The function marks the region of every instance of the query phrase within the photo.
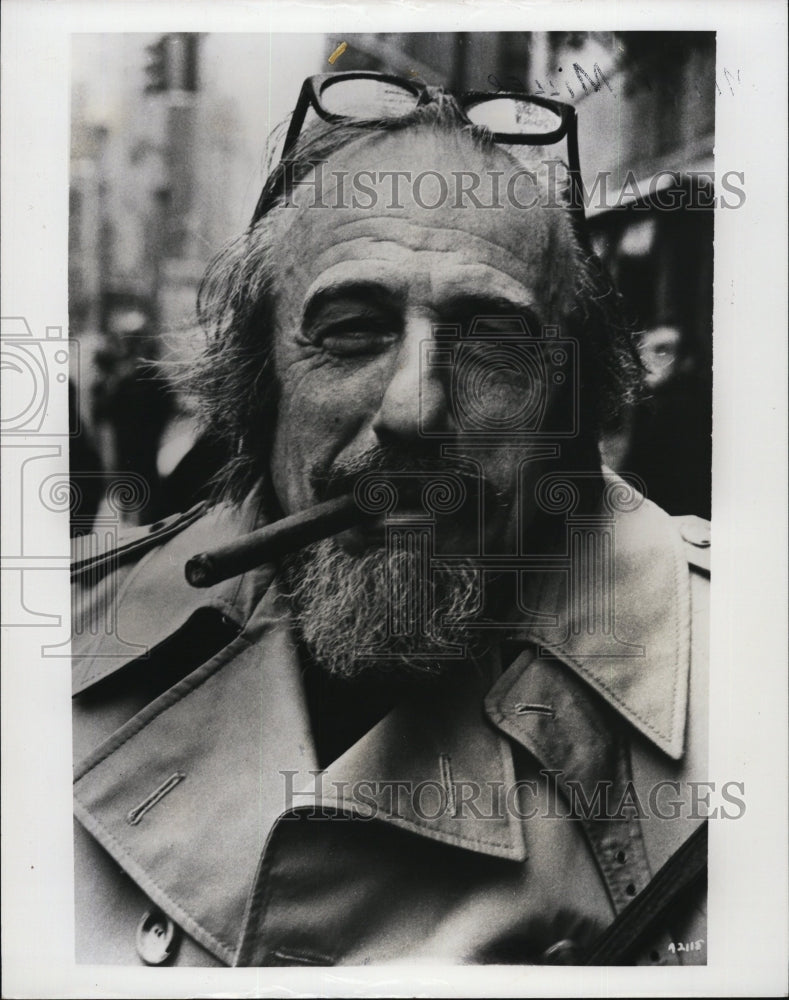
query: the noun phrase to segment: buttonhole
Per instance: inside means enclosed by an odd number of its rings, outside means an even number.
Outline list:
[[[453,777],[451,761],[451,755],[447,754],[439,754],[439,765],[442,783],[447,795],[447,801],[451,814],[455,814],[457,806],[456,803],[455,786]]]
[[[534,714],[543,715],[551,718],[555,718],[555,710],[550,706],[539,704],[519,703],[513,706],[514,711],[517,715]]]
[[[127,813],[126,820],[131,825],[137,825],[148,811],[152,808],[185,778],[186,774],[182,772],[176,772],[163,782],[148,796],[138,805]]]

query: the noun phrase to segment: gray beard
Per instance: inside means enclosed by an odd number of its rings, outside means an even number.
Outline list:
[[[413,677],[442,674],[451,663],[475,657],[475,642],[468,627],[481,609],[480,573],[470,563],[441,570],[428,570],[423,553],[410,550],[388,551],[381,546],[355,556],[348,553],[331,537],[305,548],[283,560],[282,577],[300,636],[311,658],[332,675],[349,679],[372,671]]]

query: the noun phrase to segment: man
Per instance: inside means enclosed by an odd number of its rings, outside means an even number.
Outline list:
[[[704,779],[706,534],[696,518],[679,525],[599,463],[600,428],[632,390],[637,366],[612,308],[613,294],[586,248],[582,225],[545,146],[567,139],[571,182],[577,177],[570,112],[548,102],[517,101],[503,130],[470,102],[387,79],[381,106],[354,111],[354,88],[342,101],[326,89],[382,82],[375,74],[339,75],[306,83],[287,138],[285,161],[268,182],[249,230],[215,259],[202,286],[199,307],[210,341],[194,378],[210,425],[235,447],[223,481],[225,501],[139,531],[109,553],[77,561],[80,618],[75,636],[75,694],[77,954],[80,961],[242,965],[365,964],[420,961],[537,963],[705,961],[702,892],[661,908],[650,893],[653,876],[702,823],[695,780]],[[184,579],[184,567],[196,554],[234,544],[249,532],[351,495],[358,518],[308,545],[292,538],[285,553],[197,589]],[[600,951],[601,936],[622,913],[635,940]],[[330,122],[301,131],[308,103]],[[657,918],[644,926],[628,904],[636,898]]]

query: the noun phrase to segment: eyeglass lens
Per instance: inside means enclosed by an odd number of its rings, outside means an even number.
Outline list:
[[[526,101],[510,98],[496,98],[465,106],[465,113],[473,124],[485,126],[493,132],[508,134],[527,133],[535,135],[551,134],[561,126],[561,116],[548,108]]]
[[[320,100],[325,110],[330,113],[356,118],[400,117],[407,114],[413,110],[417,102],[417,96],[408,89],[387,81],[361,78],[345,79],[330,81],[321,89]]]

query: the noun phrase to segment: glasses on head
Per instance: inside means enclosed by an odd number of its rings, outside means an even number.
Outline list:
[[[371,71],[352,71],[312,76],[304,81],[284,142],[282,159],[286,161],[295,146],[310,108],[323,120],[330,123],[352,121],[362,124],[368,121],[372,128],[383,119],[405,117],[421,105],[430,103],[432,96],[427,85],[419,81]],[[495,142],[505,145],[544,146],[566,141],[567,162],[572,188],[572,206],[582,206],[580,195],[580,170],[575,109],[571,105],[545,98],[514,92],[484,92],[473,91],[453,95],[469,124],[487,128]]]

